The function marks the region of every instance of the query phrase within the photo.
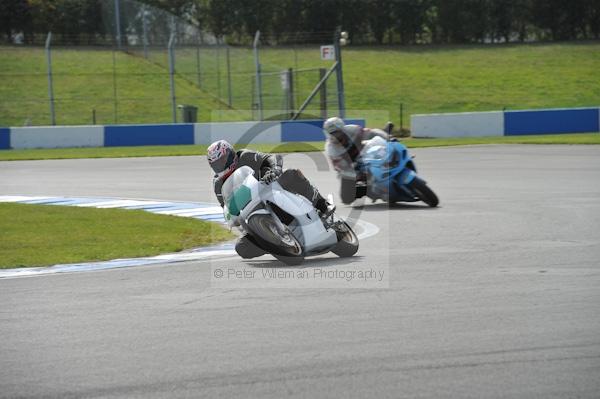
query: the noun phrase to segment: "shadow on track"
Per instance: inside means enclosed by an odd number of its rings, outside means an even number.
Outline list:
[[[364,257],[360,256],[355,256],[347,258],[340,258],[336,256],[330,257],[307,258],[301,265],[289,266],[275,259],[253,260],[248,260],[244,262],[250,266],[256,268],[291,268],[300,269],[314,267],[328,267],[344,265],[363,261]]]
[[[392,209],[405,210],[429,210],[434,211],[440,208],[439,206],[433,208],[425,204],[419,203],[406,203],[402,202],[394,203],[381,202],[373,203],[369,203],[363,202],[348,207],[355,210],[366,211],[383,211]]]

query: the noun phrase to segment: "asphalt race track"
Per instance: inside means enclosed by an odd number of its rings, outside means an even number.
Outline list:
[[[599,398],[600,386],[600,146],[496,146],[414,149],[418,170],[440,197],[442,206],[436,210],[417,204],[388,207],[379,202],[352,208],[340,205],[340,214],[351,214],[379,227],[379,233],[362,241],[358,255],[347,262],[328,255],[310,261],[293,271],[379,269],[386,271],[386,284],[331,288],[294,288],[294,281],[285,289],[236,280],[237,287],[215,280],[214,271],[282,270],[270,256],[244,262],[237,257],[99,271],[0,280],[0,397],[306,397]],[[0,162],[0,194],[138,198],[183,201],[213,201],[208,170],[204,157],[152,158]],[[338,190],[335,177],[319,154],[285,156],[286,167],[299,167],[324,192]]]

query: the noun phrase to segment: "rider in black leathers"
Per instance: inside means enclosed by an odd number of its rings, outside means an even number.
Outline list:
[[[286,190],[306,197],[320,213],[324,217],[328,215],[333,211],[331,206],[319,192],[298,169],[288,169],[283,171],[283,159],[280,155],[270,154],[245,149],[236,152],[226,140],[220,140],[210,145],[207,151],[208,160],[215,173],[213,180],[213,185],[216,197],[223,208],[224,203],[221,191],[224,182],[238,167],[247,166],[253,169],[256,177],[263,182],[268,184],[276,180]],[[265,251],[258,247],[249,235],[244,235],[237,240],[235,250],[243,258],[251,258],[263,255]]]

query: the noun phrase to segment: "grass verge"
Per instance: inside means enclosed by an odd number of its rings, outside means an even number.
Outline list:
[[[233,238],[232,234],[222,227],[212,223],[195,219],[153,214],[137,210],[83,208],[62,206],[0,203],[0,269],[107,260],[121,258],[151,256],[163,253],[179,252],[185,249],[221,242]]]
[[[402,142],[411,148],[468,145],[491,144],[562,144],[571,145],[594,144],[600,144],[600,133],[579,133],[577,134],[564,134],[542,135],[520,136],[482,137],[446,138],[412,138],[402,139]]]
[[[83,148],[49,149],[6,150],[0,150],[0,161],[31,160],[60,159],[99,158],[170,156],[184,156],[205,155],[207,146],[197,145],[176,145],[172,146],[113,147]],[[576,134],[494,137],[452,138],[406,138],[401,141],[410,148],[483,144],[600,144],[600,133],[582,133]],[[236,145],[236,148],[249,148],[265,152],[273,152],[282,153],[323,151],[325,142],[299,142],[297,143],[264,144]]]
[[[182,156],[205,155],[208,146],[204,145],[172,145],[168,146],[112,147],[78,148],[52,149],[0,150],[0,161],[25,160],[66,159],[91,158],[111,158],[134,157],[171,156]],[[264,144],[235,145],[236,149],[247,148],[265,152],[277,152],[281,153],[292,152],[300,152],[323,151],[323,142],[300,142],[298,143]]]

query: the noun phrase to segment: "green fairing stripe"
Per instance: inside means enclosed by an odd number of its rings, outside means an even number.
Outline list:
[[[228,207],[231,215],[238,216],[243,208],[250,202],[252,197],[250,188],[245,186],[241,186],[240,188],[235,191],[233,197],[230,199]]]

